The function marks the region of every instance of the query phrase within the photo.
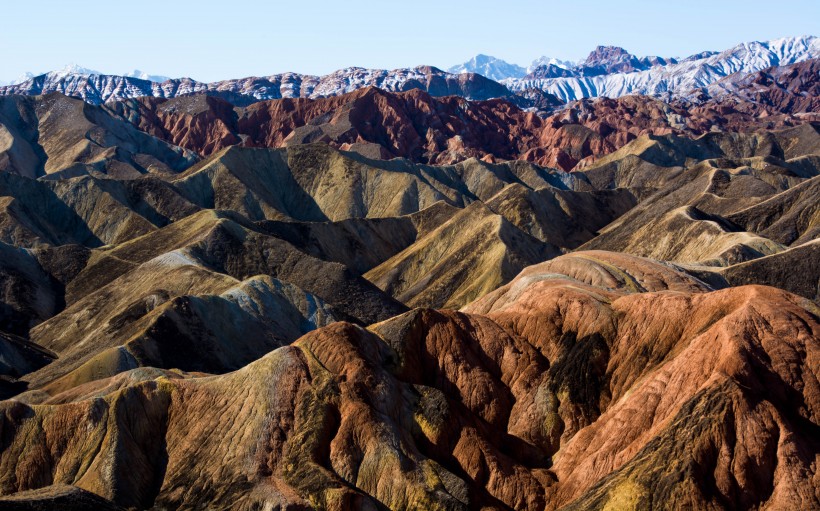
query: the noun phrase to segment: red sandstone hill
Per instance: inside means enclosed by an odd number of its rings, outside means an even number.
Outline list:
[[[93,106],[59,94],[0,99],[0,509],[432,509],[437,510],[820,509],[820,264],[820,124],[805,122],[812,101],[781,101],[813,82],[772,75],[768,97],[759,84],[683,105],[639,97],[579,102],[546,119],[501,101],[476,102],[370,89],[334,99],[270,101],[244,108],[203,96]],[[523,161],[487,162],[503,154],[577,169],[569,173]]]
[[[449,164],[473,157],[491,160],[519,159],[567,170],[586,165],[644,134],[662,135],[671,133],[695,137],[714,130],[743,131],[780,128],[818,119],[816,100],[799,99],[805,88],[814,90],[816,78],[816,61],[811,61],[778,71],[777,79],[765,74],[732,84],[732,95],[724,93],[718,99],[705,96],[695,105],[681,100],[671,104],[645,96],[628,96],[616,99],[600,98],[577,101],[547,118],[524,111],[505,100],[469,101],[455,96],[434,97],[420,90],[394,93],[370,87],[339,96],[316,99],[282,99],[261,101],[241,109],[215,97],[191,96],[166,99],[148,97],[112,103],[107,106],[147,133],[205,156],[231,145],[273,147],[322,141],[338,148],[357,151],[370,157],[387,159],[401,157],[420,163]],[[788,80],[791,88],[784,92],[782,80]]]
[[[418,309],[366,328],[340,322],[321,328],[233,373],[210,377],[181,372],[139,369],[75,386],[56,387],[40,406],[13,399],[0,403],[3,449],[0,453],[0,486],[5,494],[68,483],[125,507],[192,509],[206,507],[305,509],[515,509],[752,508],[807,509],[820,506],[817,490],[818,424],[820,413],[820,324],[808,301],[773,288],[751,286],[711,292],[700,282],[668,266],[645,259],[603,252],[582,252],[528,268],[508,284],[460,312]],[[9,497],[41,503],[65,490],[58,487]]]

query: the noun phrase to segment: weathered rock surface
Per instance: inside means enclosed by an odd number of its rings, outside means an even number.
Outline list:
[[[815,126],[808,125],[788,130],[751,135],[713,134],[679,144],[675,137],[641,138],[603,159],[585,173],[595,187],[613,187],[626,186],[648,188],[644,193],[646,199],[603,230],[601,235],[584,244],[583,248],[626,252],[658,259],[690,264],[725,266],[780,252],[789,244],[800,244],[815,238],[818,226],[817,201],[807,198],[815,191],[819,168],[815,157],[820,143]],[[703,160],[692,166],[692,160]]]
[[[687,268],[691,273],[701,276],[717,287],[735,286],[753,284],[768,285],[780,288],[820,303],[820,240],[815,239],[805,243],[772,255],[740,263],[716,270],[712,268]]]
[[[4,493],[69,483],[122,506],[191,509],[205,505],[246,509],[266,507],[469,509],[482,507],[523,509],[649,507],[656,503],[696,507],[816,507],[820,502],[815,490],[819,393],[817,356],[820,352],[820,326],[809,302],[776,289],[753,286],[714,291],[679,270],[649,260],[604,252],[585,252],[561,257],[526,270],[516,279],[460,312],[418,309],[365,329],[339,322],[313,332],[234,373],[212,377],[136,374],[120,383],[102,379],[53,398],[48,406],[33,406],[14,400],[0,403],[6,447],[0,455]]]
[[[66,97],[60,93],[34,97],[10,96],[0,98],[0,170],[34,178],[46,175],[66,177],[95,173],[107,174],[117,177],[132,177],[147,173],[168,173],[181,170],[197,160],[197,154],[147,135],[119,117],[111,115],[106,109],[88,104],[79,99]]]
[[[387,293],[412,307],[439,307],[456,309],[496,288],[509,280],[526,266],[555,256],[561,252],[557,247],[541,242],[523,232],[481,203],[473,203],[404,250],[368,272],[363,276]]]
[[[696,104],[683,101],[668,103],[646,96],[586,99],[571,103],[563,109],[544,118],[501,100],[470,102],[458,97],[436,98],[418,90],[395,94],[368,87],[342,96],[318,99],[288,99],[264,101],[242,108],[233,108],[226,102],[200,96],[183,97],[170,100],[147,98],[109,106],[144,131],[203,155],[237,144],[259,147],[275,147],[316,142],[324,142],[345,150],[353,150],[373,158],[404,157],[420,163],[449,164],[472,158],[500,160],[521,159],[566,170],[586,166],[641,136],[674,134],[695,137],[716,130],[743,132],[759,129],[780,129],[811,121],[820,121],[817,104],[796,101],[767,101],[763,106],[751,99],[737,98],[705,99]],[[796,97],[811,97],[811,79],[795,81],[800,84],[790,92]],[[770,88],[774,96],[780,85],[773,83]]]
[[[92,510],[109,511],[119,511],[124,509],[95,494],[73,486],[65,485],[55,485],[44,488],[22,492],[9,496],[0,497],[0,506],[10,511],[45,511],[56,509],[67,511],[88,511]]]
[[[708,110],[732,94],[706,99],[690,110],[641,97],[580,103],[547,121],[502,101],[477,102],[371,89],[314,101],[287,99],[235,107],[215,97],[144,99],[95,108],[61,96],[0,98],[0,127],[7,132],[0,191],[0,509],[138,509],[804,509],[819,508],[820,292],[818,181],[820,174],[820,129],[798,113],[812,103],[771,99],[766,123],[788,129],[761,130],[763,109]],[[597,66],[635,65],[627,55],[603,49]],[[777,75],[770,84],[800,95],[800,79]],[[532,163],[549,161],[582,171],[565,172]],[[531,161],[494,161],[500,152]]]

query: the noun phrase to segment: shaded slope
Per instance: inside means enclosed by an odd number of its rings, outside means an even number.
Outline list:
[[[310,330],[336,321],[333,310],[321,300],[292,285],[262,275],[240,282],[226,275],[215,273],[202,266],[185,251],[174,251],[155,258],[86,297],[32,331],[33,340],[59,354],[59,359],[43,369],[25,377],[32,387],[43,387],[50,394],[141,366],[219,373],[234,370],[256,359],[275,348],[288,344]],[[90,311],[94,311],[92,318],[83,321]]]
[[[198,160],[195,154],[146,134],[100,107],[89,105],[81,100],[57,94],[31,97],[11,96],[0,98],[0,169],[29,177],[49,175],[65,177],[97,172],[118,177],[133,177],[147,173],[172,173],[183,169]]]
[[[268,221],[257,224],[265,231],[292,244],[301,250],[322,260],[338,262],[360,273],[364,273],[383,262],[410,245],[446,221],[459,210],[455,207],[441,201],[427,208],[413,214],[397,217],[369,219],[350,219],[337,222],[302,222]]]
[[[736,286],[752,284],[768,285],[780,288],[820,303],[820,240],[811,241],[776,254],[723,268],[717,273],[724,282],[718,280],[718,284]]]
[[[520,229],[542,241],[551,243],[561,248],[572,249],[597,236],[597,231],[610,223],[636,205],[637,201],[629,189],[606,190],[587,192],[579,192],[550,187],[531,190],[515,182],[505,188],[486,202],[487,207],[503,217]]]
[[[751,135],[718,134],[680,143],[674,139],[640,139],[604,159],[586,173],[592,184],[599,187],[636,186],[646,198],[603,230],[601,235],[586,244],[582,248],[621,251],[677,262],[726,265],[782,250],[782,245],[765,235],[791,243],[813,227],[814,200],[800,200],[811,194],[818,170],[812,151],[818,151],[817,133],[813,127],[802,127],[791,130]]]
[[[365,274],[366,278],[394,297],[412,307],[420,306],[457,308],[494,289],[511,278],[524,267],[560,253],[556,247],[543,243],[521,231],[481,203],[474,203],[458,213],[445,223],[390,259]]]
[[[746,209],[727,216],[728,220],[742,226],[748,230],[756,232],[773,240],[788,245],[798,245],[820,237],[820,176],[816,176],[790,189]]]
[[[6,213],[0,222],[0,235],[5,242],[26,247],[49,245],[80,244],[91,247],[120,242],[146,233],[192,213],[200,209],[185,199],[166,182],[151,177],[129,180],[99,179],[87,176],[70,179],[50,181],[34,180],[9,173],[0,173],[0,207]]]
[[[12,511],[37,511],[45,509],[60,509],[66,511],[83,511],[93,509],[104,511],[117,511],[123,509],[111,502],[92,493],[73,486],[63,485],[55,485],[45,488],[23,492],[10,496],[0,497],[3,508]]]
[[[0,404],[8,447],[0,453],[3,492],[60,484],[73,484],[125,506],[190,509],[203,506],[279,507],[468,509],[484,506],[533,510],[569,506],[590,509],[659,503],[693,507],[817,506],[813,485],[820,390],[815,362],[820,350],[820,324],[794,295],[757,285],[707,293],[703,284],[670,267],[639,258],[598,253],[569,255],[530,269],[464,313],[417,310],[365,329],[340,322],[320,329],[234,373],[208,378],[129,376],[129,383],[101,380],[72,395],[78,398],[113,385],[119,389],[92,400],[55,396],[52,405],[33,407],[13,400]],[[735,463],[724,463],[720,452],[731,449]],[[58,439],[59,451],[46,439]]]
[[[229,213],[209,211],[203,211],[149,234],[119,245],[96,252],[85,269],[67,288],[67,302],[72,303],[149,260],[179,249],[187,249],[193,258],[212,270],[242,280],[255,275],[269,275],[279,280],[292,283],[332,305],[345,317],[368,324],[404,310],[403,306],[392,300],[354,272],[340,264],[323,261],[309,256],[285,241],[254,229],[249,222]]]

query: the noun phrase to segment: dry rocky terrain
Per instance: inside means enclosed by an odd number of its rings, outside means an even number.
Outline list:
[[[796,77],[818,72],[810,61],[764,75],[724,83],[688,106],[639,96],[581,101],[545,118],[502,100],[477,101],[371,88],[322,99],[275,99],[238,107],[218,97],[139,98],[97,106],[60,95],[0,97],[0,491],[0,509],[530,509],[819,509],[820,503],[820,135],[816,101],[791,101],[817,84]]]

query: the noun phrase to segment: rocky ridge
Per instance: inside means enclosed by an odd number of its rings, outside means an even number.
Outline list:
[[[331,98],[270,100],[243,107],[206,95],[169,99],[145,98],[100,106],[59,95],[0,97],[0,254],[0,507],[12,509],[202,509],[431,509],[816,508],[820,421],[820,268],[818,264],[820,125],[811,122],[812,101],[790,101],[814,90],[808,62],[731,84],[684,105],[643,97],[585,100],[546,120],[502,100],[474,102],[415,91],[392,93],[370,88]],[[538,164],[560,160],[568,171]]]

